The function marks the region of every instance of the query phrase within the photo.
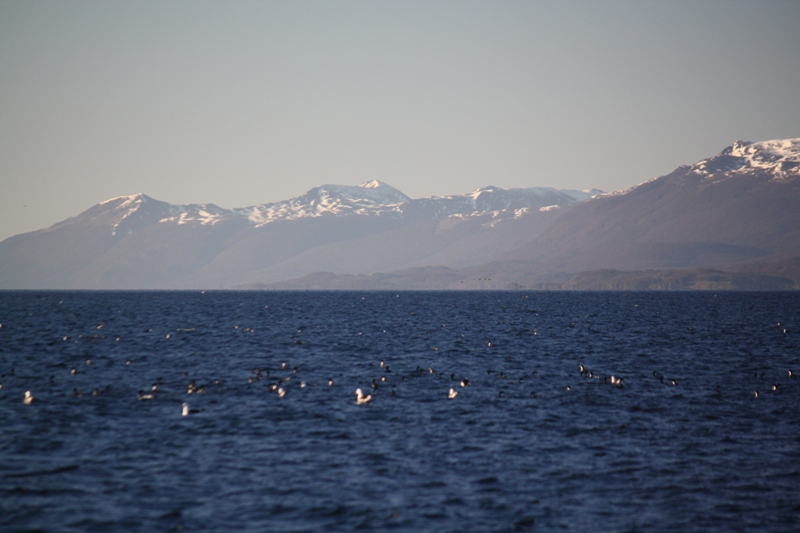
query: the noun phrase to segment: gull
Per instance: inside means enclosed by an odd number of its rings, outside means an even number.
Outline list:
[[[202,411],[202,409],[190,409],[187,402],[186,404],[185,401],[182,405],[182,416],[187,416],[190,414],[194,414],[198,413]]]
[[[29,405],[33,403],[34,402],[34,398],[30,390],[28,390],[27,392],[26,390],[24,397],[23,402],[25,405]]]
[[[365,404],[371,401],[372,399],[372,395],[364,395],[362,389],[358,388],[355,392],[357,398],[356,403],[360,405]]]
[[[458,392],[453,388],[450,388],[449,391],[448,395],[448,399],[453,399],[457,397],[458,396]]]

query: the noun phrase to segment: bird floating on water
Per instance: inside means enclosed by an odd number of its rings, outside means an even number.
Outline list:
[[[26,390],[23,400],[24,405],[29,405],[33,403],[35,399],[30,390],[29,390],[27,392]]]
[[[360,405],[365,404],[371,401],[372,399],[372,395],[364,395],[362,390],[363,389],[359,388],[355,390],[356,399],[356,403]]]
[[[450,390],[449,388],[448,399],[453,399],[457,397],[458,396],[458,392],[453,388],[451,386]]]
[[[188,403],[184,402],[182,405],[182,416],[187,416],[190,414],[194,414],[198,413],[202,411],[202,409],[190,409]]]
[[[154,399],[154,394],[146,393],[142,390],[138,391],[137,399],[141,401],[145,401]]]

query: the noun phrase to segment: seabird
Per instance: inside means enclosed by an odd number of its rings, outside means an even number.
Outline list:
[[[463,387],[467,387],[469,384],[469,382],[467,378],[463,378],[460,383],[460,386]]]
[[[151,400],[155,397],[153,396],[155,395],[146,393],[142,390],[139,390],[137,397],[137,399],[141,401]]]
[[[449,399],[453,399],[457,397],[458,396],[458,392],[453,388],[451,387],[449,390],[448,397]]]
[[[357,404],[362,405],[360,404],[365,404],[372,400],[372,395],[364,395],[362,389],[358,388],[355,392],[357,399]]]
[[[28,390],[27,392],[26,390],[24,397],[23,402],[25,405],[29,405],[33,403],[35,398],[33,396],[30,390]]]
[[[182,416],[187,416],[190,414],[194,414],[198,413],[202,411],[202,409],[190,409],[187,402],[186,404],[185,401],[182,405]]]
[[[277,390],[278,396],[280,398],[284,397],[286,394],[286,390],[281,387],[280,386]]]

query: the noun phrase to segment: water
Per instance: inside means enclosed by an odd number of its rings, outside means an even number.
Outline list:
[[[0,301],[0,531],[318,531],[381,530],[432,531],[787,531],[800,529],[800,293],[732,293],[344,292],[340,293],[198,292],[1,292]],[[356,405],[356,387],[374,395],[367,405]],[[155,384],[159,387],[153,400],[136,399]],[[21,402],[26,389],[37,398],[31,406]],[[181,416],[183,402],[199,412]],[[623,379],[621,387],[609,384],[611,376]]]

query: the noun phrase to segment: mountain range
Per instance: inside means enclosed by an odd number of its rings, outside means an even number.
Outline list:
[[[792,289],[800,286],[800,138],[752,143],[737,141],[714,156],[623,191],[609,193],[542,188],[504,189],[492,186],[461,195],[413,199],[385,183],[373,180],[357,186],[323,185],[289,200],[229,210],[212,204],[173,205],[139,194],[110,199],[48,228],[18,235],[0,242],[0,289],[517,289]]]

